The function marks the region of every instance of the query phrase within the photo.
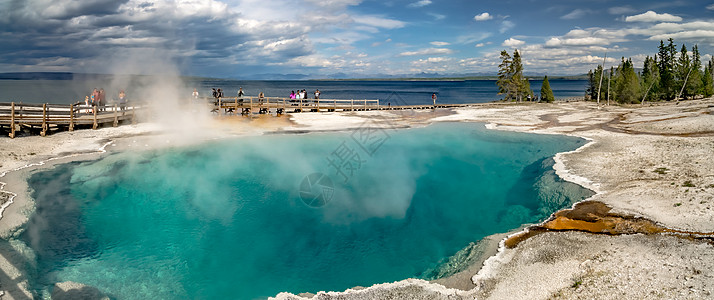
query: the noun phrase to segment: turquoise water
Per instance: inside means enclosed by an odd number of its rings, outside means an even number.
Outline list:
[[[551,157],[558,152],[572,150],[584,144],[584,140],[571,137],[490,131],[475,123],[441,123],[418,129],[377,131],[365,149],[359,148],[359,132],[261,136],[214,142],[188,148],[115,153],[98,160],[66,164],[32,176],[29,181],[38,207],[27,226],[23,239],[36,251],[38,260],[33,285],[38,291],[58,281],[74,281],[93,286],[119,299],[259,299],[285,291],[296,293],[338,290],[413,277],[426,278],[447,259],[469,244],[491,234],[505,232],[545,218],[553,211],[592,194],[587,190],[554,177]],[[321,189],[304,190],[303,180],[311,173],[324,174],[333,184],[322,182]],[[340,173],[329,163],[349,152],[353,167]],[[306,205],[305,194],[325,192],[325,205]]]

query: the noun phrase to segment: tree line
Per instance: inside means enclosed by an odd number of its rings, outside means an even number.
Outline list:
[[[703,66],[697,44],[694,45],[690,54],[684,43],[678,53],[673,38],[669,38],[666,45],[661,39],[657,54],[651,57],[647,56],[640,72],[636,72],[631,58],[626,59],[622,56],[620,64],[616,67],[612,67],[603,74],[603,66],[599,65],[596,69],[588,72],[589,84],[586,93],[591,99],[610,100],[620,103],[638,103],[642,101],[655,101],[694,98],[698,96],[707,97],[714,95],[714,58]]]
[[[512,56],[505,50],[501,51],[500,57],[502,62],[499,65],[498,77],[496,83],[499,89],[498,94],[504,96],[504,100],[509,101],[535,100],[536,98],[528,80],[523,74],[523,67],[520,54],[516,48]],[[554,96],[547,77],[545,76],[542,84],[540,96],[540,101],[550,102],[554,102]]]

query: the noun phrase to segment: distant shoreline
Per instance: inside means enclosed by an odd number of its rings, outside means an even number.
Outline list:
[[[471,81],[482,80],[486,81],[493,80],[497,80],[498,76],[494,75],[462,76],[439,76],[437,75],[425,77],[408,77],[342,78],[282,78],[247,79],[235,78],[218,78],[195,76],[189,76],[179,75],[178,77],[187,80],[225,80],[248,81]],[[167,76],[162,74],[148,75],[126,74],[104,74],[82,73],[60,72],[12,72],[8,73],[0,73],[0,80],[62,80],[91,79],[104,78],[108,79],[116,77],[138,77]],[[549,80],[588,80],[587,75],[583,74],[579,75],[571,75],[549,76]],[[531,76],[525,76],[530,80],[543,80],[544,75],[533,75]]]

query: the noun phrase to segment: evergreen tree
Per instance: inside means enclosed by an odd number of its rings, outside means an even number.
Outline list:
[[[660,41],[658,56],[658,66],[660,74],[660,90],[663,97],[667,100],[675,99],[674,98],[679,91],[676,91],[675,74],[675,61],[676,47],[671,37],[668,41],[668,45],[664,45],[663,41]]]
[[[527,94],[526,85],[527,81],[526,79],[524,83],[523,71],[523,67],[521,61],[521,57],[517,49],[515,49],[513,55],[512,68],[513,74],[511,82],[513,90],[516,92],[515,96],[517,101],[522,101],[523,97]],[[528,85],[528,91],[530,88],[528,83]]]
[[[541,101],[548,102],[553,102],[555,99],[553,93],[553,92],[550,86],[547,75],[546,75],[543,80],[542,85],[540,92]]]
[[[681,49],[679,58],[677,62],[676,69],[676,87],[677,95],[681,93],[681,97],[686,98],[691,95],[690,91],[683,85],[688,84],[689,76],[691,76],[692,69],[691,62],[686,46],[683,44]]]
[[[509,53],[505,50],[503,50],[500,57],[501,59],[501,64],[499,64],[498,78],[496,83],[499,89],[498,95],[505,94],[504,100],[510,100],[514,92],[510,89],[511,87],[511,79],[513,75],[512,64],[512,59]]]
[[[594,100],[597,99],[598,91],[599,80],[601,76],[602,70],[602,66],[598,65],[596,69],[594,71],[590,70],[588,74],[589,86],[587,92],[590,97],[590,100]]]
[[[618,89],[619,84],[622,80],[621,77],[621,73],[622,69],[619,65],[617,69],[613,68],[612,66],[609,72],[610,85],[610,89],[608,93],[605,97],[609,96],[611,100],[615,100],[618,99],[618,94],[619,96],[620,92]],[[607,91],[606,89],[605,92]]]
[[[651,101],[659,99],[659,84],[660,76],[658,66],[655,58],[647,56],[644,63],[641,79],[641,90],[644,94],[643,99]]]
[[[614,67],[612,66],[607,74],[608,78],[607,84],[603,83],[604,93],[604,99],[615,99],[614,95],[613,97],[614,78],[613,74],[615,74]]]
[[[521,99],[529,99],[528,96],[530,96],[530,100],[533,100],[534,98],[534,93],[532,89],[531,90],[530,82],[528,78],[523,78],[521,93]]]
[[[588,77],[588,86],[586,90],[586,98],[590,98],[588,99],[590,100],[594,99],[594,96],[596,92],[597,87],[596,87],[594,79],[594,75],[593,70],[589,70],[587,75]]]
[[[532,93],[529,82],[523,75],[523,68],[520,55],[517,49],[515,49],[512,57],[504,49],[501,53],[501,64],[499,64],[499,70],[497,84],[499,88],[499,94],[505,94],[504,100],[512,100],[521,101],[526,96]]]
[[[625,60],[623,56],[617,72],[617,79],[615,91],[617,96],[616,100],[620,103],[635,103],[639,102],[640,84],[637,75],[634,70],[631,59]]]
[[[694,96],[703,94],[702,78],[703,74],[701,69],[702,67],[700,54],[698,50],[698,45],[695,44],[692,49],[692,57],[690,66],[691,70],[685,91]]]
[[[706,97],[711,97],[714,93],[714,58],[712,58],[712,59],[705,68],[704,77],[703,75],[702,82],[702,94]]]

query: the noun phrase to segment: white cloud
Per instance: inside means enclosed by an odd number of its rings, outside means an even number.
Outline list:
[[[426,59],[422,59],[418,60],[418,62],[435,63],[440,63],[448,61],[452,60],[450,59],[452,58],[444,57],[430,57]]]
[[[649,40],[665,40],[671,38],[678,40],[682,39],[687,40],[703,40],[714,41],[714,30],[694,30],[690,31],[686,31],[673,33],[654,35],[649,38]]]
[[[421,0],[419,1],[408,4],[410,5],[407,6],[415,8],[422,7],[426,6],[432,3],[432,1],[430,0]]]
[[[400,53],[399,56],[405,56],[426,55],[445,55],[453,53],[454,52],[450,49],[446,48],[429,48],[425,49],[416,51],[409,51]]]
[[[353,20],[357,23],[380,28],[388,29],[392,29],[401,28],[407,25],[404,21],[395,20],[379,16],[371,15],[364,15],[362,16],[355,16]]]
[[[492,17],[488,12],[484,12],[478,15],[474,16],[474,20],[479,21],[484,21],[493,19],[493,15]]]
[[[441,47],[450,45],[450,43],[446,42],[438,41],[434,41],[429,43],[432,45]]]
[[[509,47],[514,47],[514,48],[525,44],[525,41],[519,40],[512,37],[503,42],[502,45],[502,46]]]
[[[580,9],[576,9],[571,12],[561,17],[561,19],[571,20],[578,19],[579,19],[592,12],[590,10]]]
[[[474,46],[477,48],[479,48],[485,46],[485,44],[483,43],[479,43]]]
[[[714,4],[711,4],[707,6],[706,9],[710,10],[714,10]]]
[[[659,14],[653,11],[648,11],[638,15],[631,16],[627,16],[625,19],[626,22],[678,22],[682,21],[682,17],[672,15],[667,13]]]
[[[508,20],[504,20],[501,24],[501,28],[499,30],[500,33],[504,33],[514,27],[515,27],[515,23],[512,22]]]
[[[610,43],[607,39],[595,37],[570,38],[560,38],[554,37],[545,42],[545,46],[549,47],[572,46],[581,46],[602,45],[607,45]]]

